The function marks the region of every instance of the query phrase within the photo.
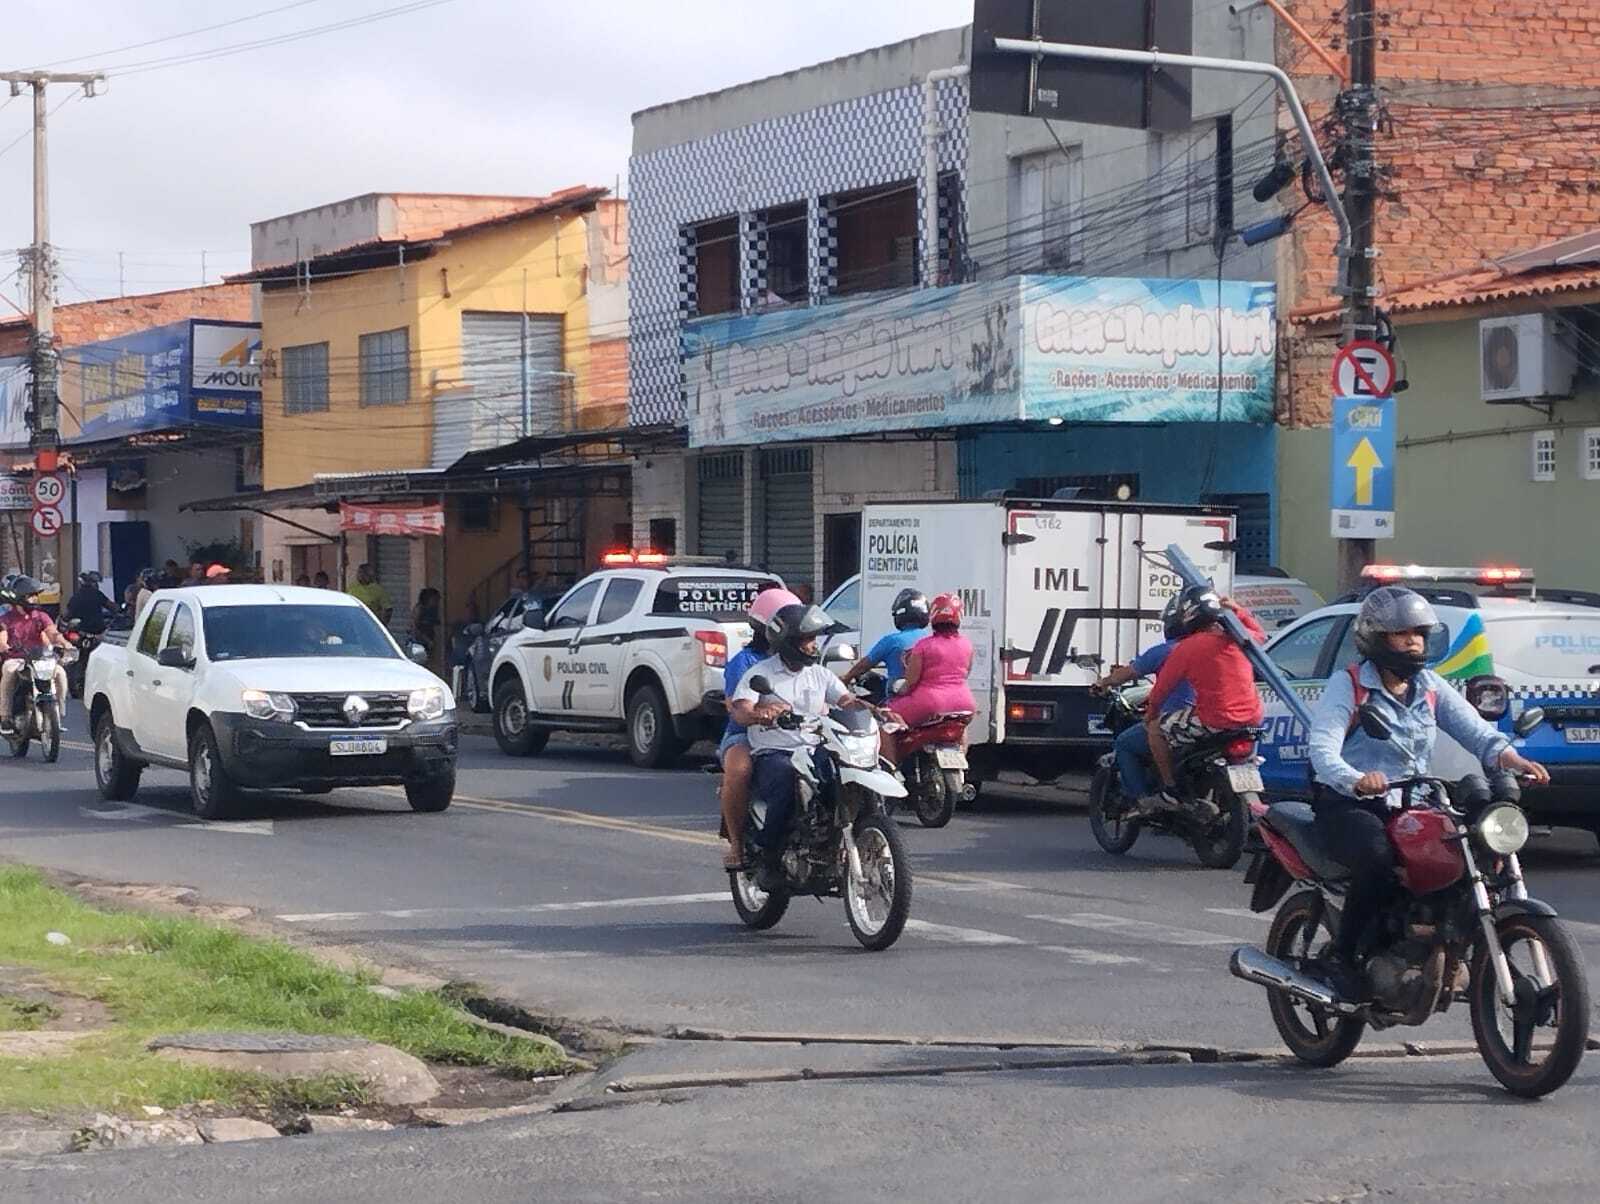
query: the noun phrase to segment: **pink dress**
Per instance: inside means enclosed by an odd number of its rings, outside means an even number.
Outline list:
[[[892,700],[888,707],[910,726],[916,726],[940,714],[976,710],[975,701],[966,681],[973,657],[973,649],[969,640],[958,632],[949,634],[935,633],[915,644],[906,654],[920,657],[922,669],[917,685],[908,693]]]

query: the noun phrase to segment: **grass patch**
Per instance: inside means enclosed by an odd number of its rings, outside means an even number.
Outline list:
[[[97,909],[47,884],[35,870],[0,866],[0,962],[39,971],[61,990],[100,1000],[116,1018],[108,1033],[83,1040],[66,1057],[36,1060],[0,1059],[0,1111],[130,1110],[147,1103],[169,1108],[201,1100],[267,1109],[297,1103],[322,1107],[360,1101],[358,1085],[336,1080],[284,1084],[254,1076],[190,1067],[157,1058],[143,1048],[151,1037],[190,1031],[288,1031],[312,1034],[357,1035],[394,1046],[429,1061],[491,1067],[519,1075],[557,1070],[560,1060],[540,1044],[484,1030],[466,1021],[439,994],[413,991],[393,1000],[366,990],[373,980],[326,966],[282,942],[252,938],[193,920],[160,918]],[[44,940],[50,930],[67,934],[73,943],[59,947]]]
[[[0,1031],[30,1031],[38,1029],[57,1015],[56,1009],[43,1001],[29,1001],[0,995]]]

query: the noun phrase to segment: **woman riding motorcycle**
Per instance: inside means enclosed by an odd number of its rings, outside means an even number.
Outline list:
[[[967,681],[973,658],[973,645],[960,631],[964,608],[958,594],[944,593],[935,597],[930,606],[931,634],[914,645],[905,657],[905,692],[888,702],[888,710],[909,727],[916,727],[940,715],[960,712],[975,713],[976,703]],[[887,731],[882,738],[886,756],[892,758],[893,738]]]
[[[1318,838],[1327,852],[1350,871],[1347,894],[1325,977],[1341,996],[1354,1002],[1370,996],[1359,967],[1370,946],[1369,928],[1395,887],[1395,857],[1385,829],[1390,781],[1427,775],[1438,730],[1442,729],[1492,772],[1508,771],[1548,784],[1548,771],[1518,754],[1504,735],[1481,718],[1461,694],[1427,666],[1429,637],[1442,630],[1435,610],[1422,596],[1404,587],[1384,586],[1366,595],[1354,627],[1360,662],[1332,676],[1314,711],[1308,746],[1315,782],[1314,801]],[[1364,703],[1378,709],[1392,732],[1388,740],[1373,739],[1362,730],[1358,713]],[[1488,801],[1487,783],[1470,778],[1462,796]]]

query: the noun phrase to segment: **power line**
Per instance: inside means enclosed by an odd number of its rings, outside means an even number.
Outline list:
[[[227,28],[319,2],[321,0],[294,0],[294,2],[222,22],[90,54],[80,55],[53,61],[42,65],[47,68],[73,62],[102,59],[126,52]]]

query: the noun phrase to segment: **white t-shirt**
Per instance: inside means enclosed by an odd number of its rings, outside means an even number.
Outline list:
[[[814,717],[824,716],[831,705],[843,698],[847,692],[841,680],[832,670],[820,665],[807,666],[796,672],[790,671],[778,656],[774,656],[753,664],[740,681],[732,697],[732,701],[743,700],[754,703],[764,700],[751,686],[752,679],[759,675],[767,678],[771,688],[771,695],[788,703],[797,714]],[[747,730],[752,752],[793,750],[816,742],[814,738],[797,731],[767,726],[752,726]]]

